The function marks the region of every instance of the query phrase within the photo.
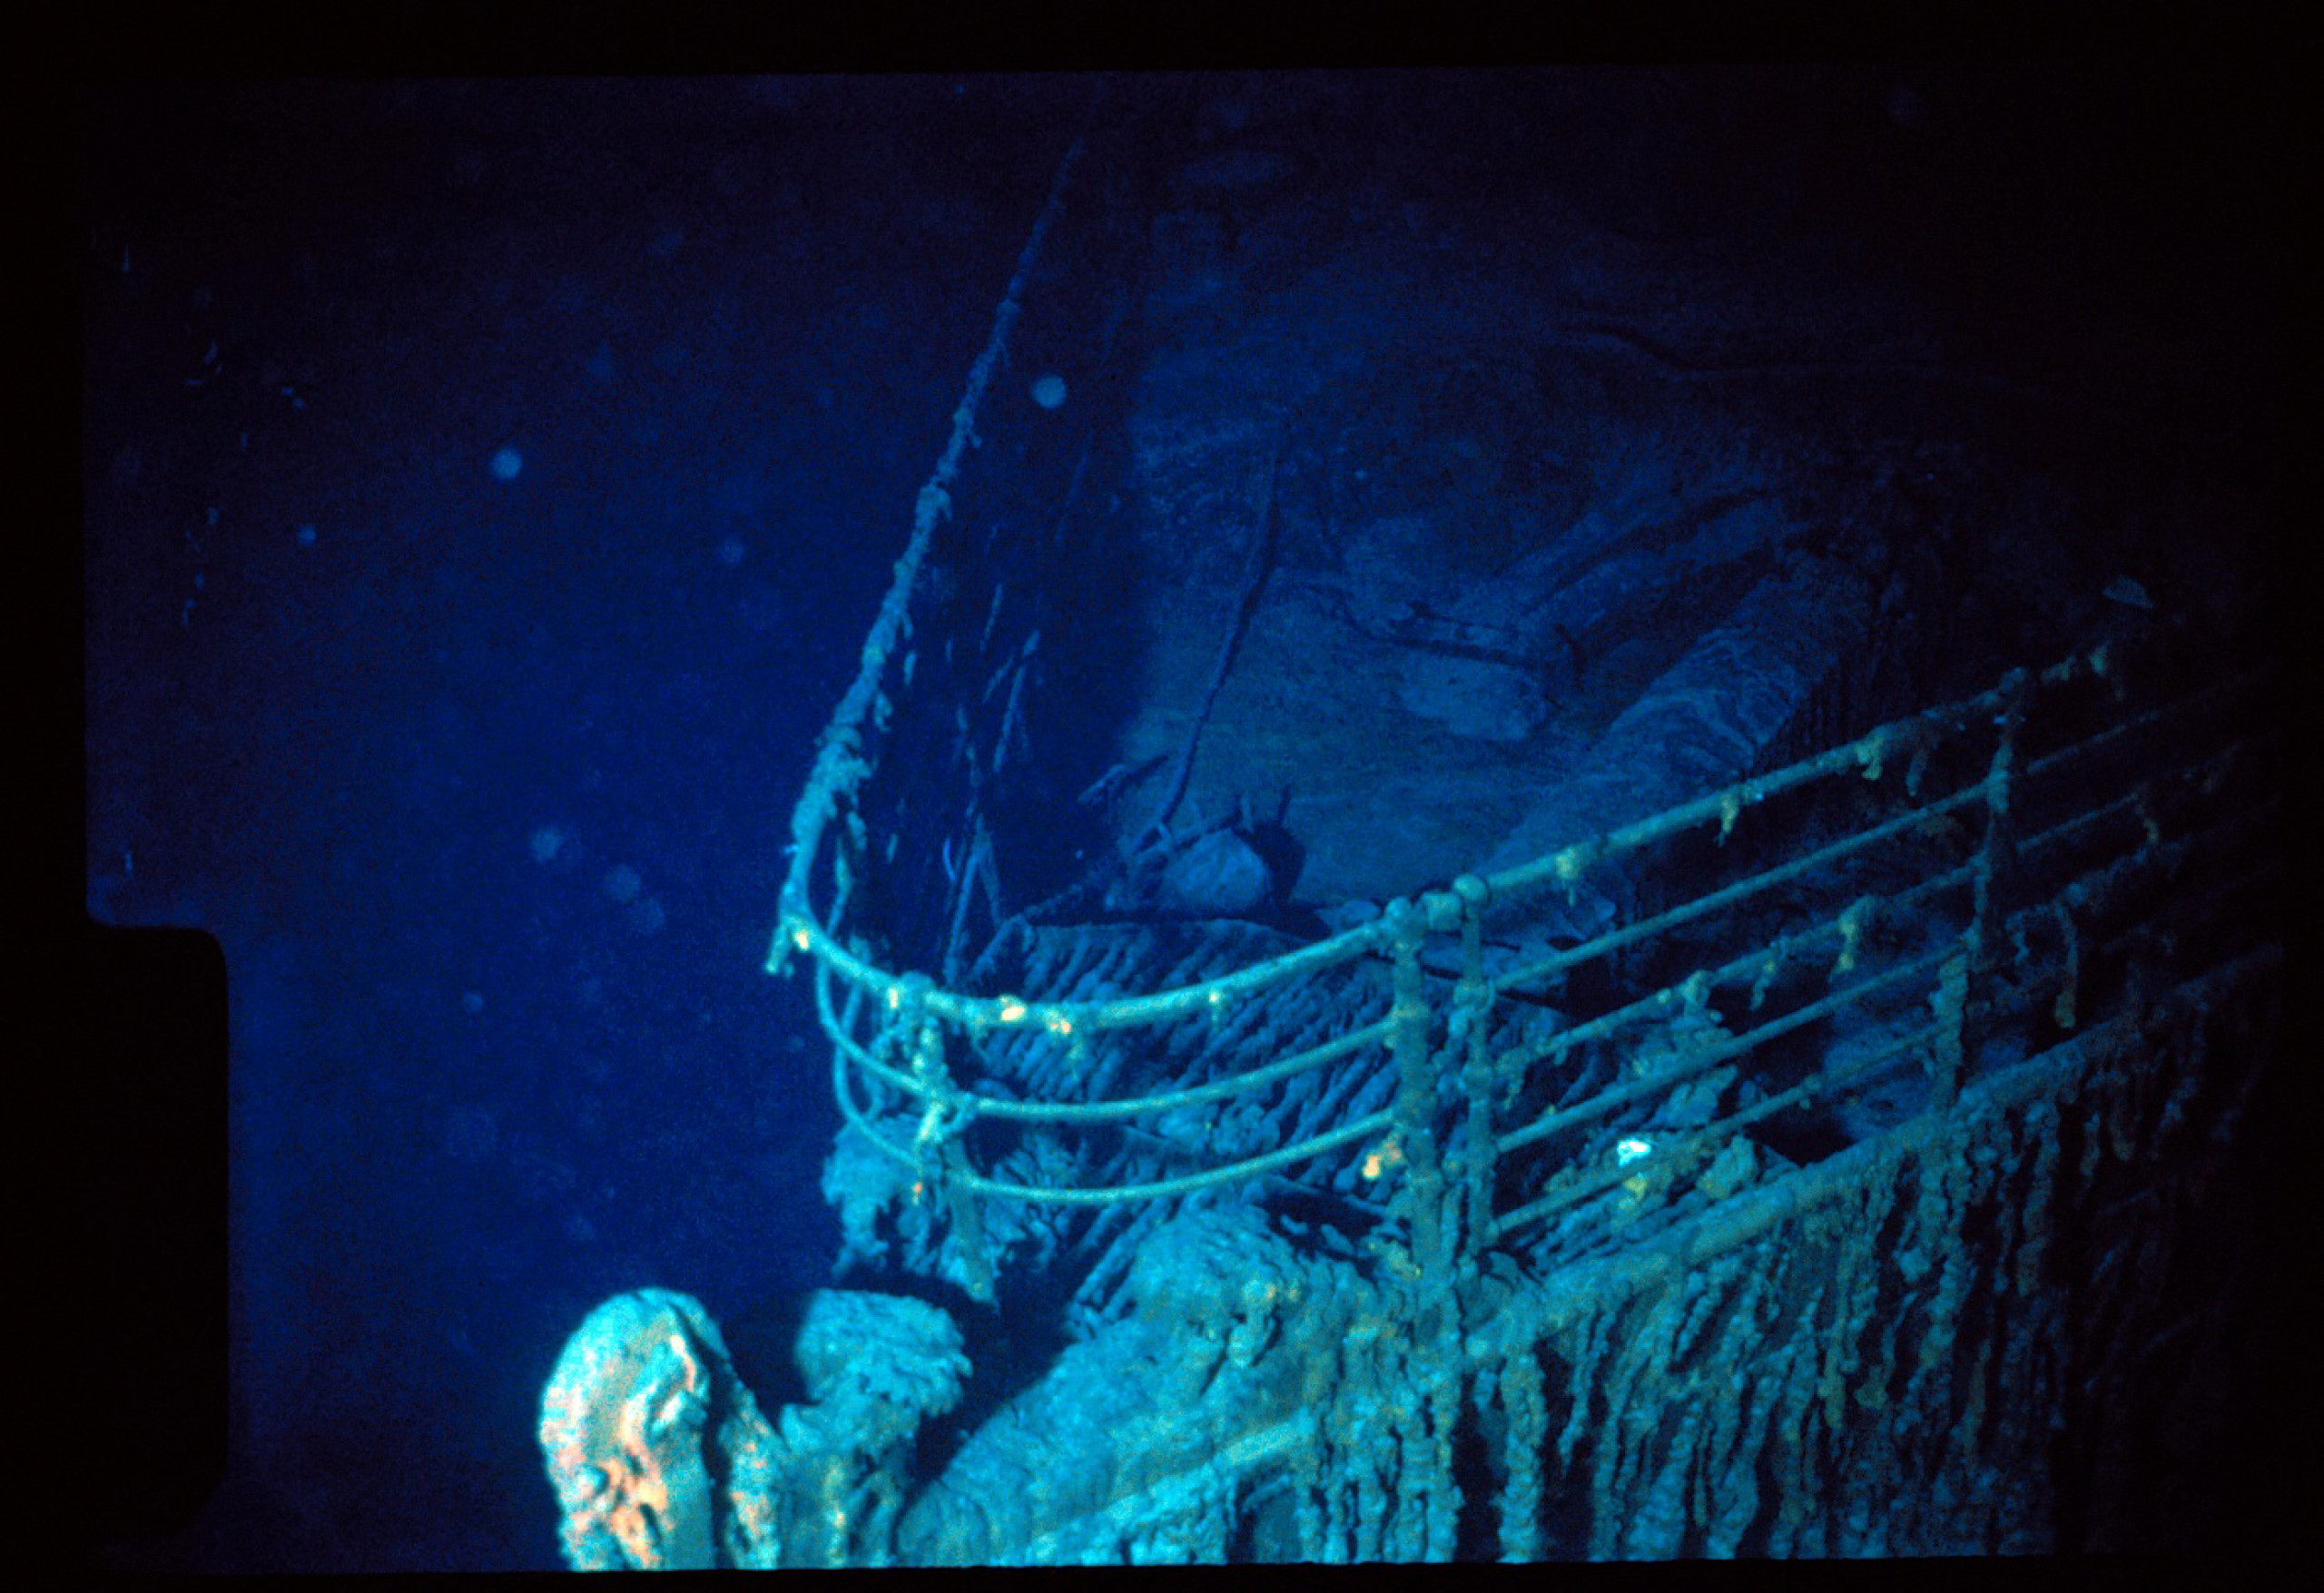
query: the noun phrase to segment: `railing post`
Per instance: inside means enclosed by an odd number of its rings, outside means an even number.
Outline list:
[[[1409,900],[1399,898],[1385,910],[1393,949],[1393,988],[1390,1043],[1398,1071],[1396,1132],[1405,1175],[1400,1195],[1414,1262],[1425,1276],[1446,1281],[1443,1216],[1443,1180],[1433,1128],[1436,1091],[1430,1058],[1430,1014],[1419,954],[1428,929],[1425,914]]]
[[[1459,1202],[1457,1255],[1464,1270],[1475,1267],[1497,1237],[1492,1205],[1498,1149],[1492,1125],[1494,1067],[1488,1041],[1493,990],[1482,966],[1482,913],[1491,899],[1491,888],[1477,875],[1464,874],[1452,881],[1451,895],[1458,900],[1458,921],[1462,935],[1462,977],[1454,990],[1449,1042],[1462,1046],[1460,1079],[1466,1109],[1459,1157],[1465,1196]]]
[[[1962,952],[1945,963],[1933,1003],[1945,1026],[1937,1045],[1938,1064],[1934,1083],[1938,1105],[1949,1108],[1956,1099],[1965,1062],[1968,1024],[1981,1007],[1980,998],[1995,941],[2000,910],[1997,885],[2014,856],[2010,811],[2017,736],[2024,718],[2030,675],[2023,667],[2011,672],[2000,683],[2005,704],[1995,721],[1997,739],[1984,782],[1985,822],[1974,872],[1972,919],[1963,936]]]
[[[980,1303],[992,1304],[994,1281],[976,1199],[956,1175],[966,1171],[966,1161],[956,1136],[969,1117],[961,1104],[964,1094],[949,1075],[941,1023],[924,1005],[931,983],[925,975],[913,972],[903,979],[895,1022],[909,1048],[909,1071],[928,1091],[912,1146],[919,1166],[913,1198],[941,1200],[950,1224],[949,1243],[957,1247],[965,1291]]]

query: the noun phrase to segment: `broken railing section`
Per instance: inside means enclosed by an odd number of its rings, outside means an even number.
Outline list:
[[[1360,1157],[1363,1177],[1393,1193],[1392,1264],[1441,1279],[1573,1213],[1616,1232],[1684,1198],[1721,1201],[1784,1169],[1762,1138],[1777,1119],[1831,1114],[1872,1081],[1906,1079],[1896,1120],[1948,1107],[1984,1053],[2022,1055],[2089,1020],[2086,985],[2120,988],[2173,939],[2158,917],[2231,914],[2235,880],[2158,900],[2159,882],[2199,855],[2220,868],[2270,810],[2250,772],[2270,757],[2268,726],[2233,727],[2259,677],[2240,677],[2155,705],[2131,702],[2118,661],[2102,646],[2037,673],[2019,671],[1980,695],[1882,726],[1847,743],[1522,865],[1399,902],[1359,928],[1226,976],[1150,994],[1088,1003],[960,994],[876,966],[801,911],[785,916],[783,937],[814,961],[819,1009],[833,1045],[835,1090],[851,1134],[892,1170],[881,1190],[948,1219],[947,1272],[974,1297],[990,1300],[995,1279],[980,1207],[991,1200],[1090,1207],[1177,1198],[1332,1157]],[[1096,1186],[998,1176],[971,1164],[963,1136],[976,1123],[1083,1130],[1240,1098],[1256,1101],[1291,1077],[1385,1046],[1398,1082],[1392,1104],[1272,1150],[1165,1178]],[[1265,1000],[1279,982],[1381,960],[1393,966],[1393,1002],[1376,1018],[1290,1056],[1230,1057],[1206,1083],[1105,1099],[1023,1099],[975,1076],[985,1040],[1009,1035],[1060,1051],[1050,1077],[1086,1078],[1093,1037]],[[1487,947],[1486,910],[1503,922],[1529,895],[1581,890],[1594,872],[1687,840],[1703,855],[1742,855],[1735,839],[1784,799],[1886,781],[1895,811],[1792,832],[1788,856],[1581,944],[1513,964]],[[1693,949],[1754,924],[1734,950],[1586,1019],[1536,1022],[1517,997],[1561,988],[1585,963],[1638,957],[1674,935]],[[1813,1047],[1853,1011],[1880,1014],[1878,1043],[1784,1070],[1757,1055],[1780,1044]],[[1899,838],[1912,842],[1910,881],[1859,891],[1846,882]],[[1597,1077],[1585,1096],[1537,1085]],[[1441,947],[1458,963],[1449,991],[1439,974]],[[1508,1102],[1546,1101],[1506,1122]]]
[[[855,883],[852,855],[862,860],[869,849],[858,802],[862,787],[878,768],[881,743],[896,706],[894,693],[910,685],[918,660],[906,647],[912,634],[911,602],[934,541],[953,514],[955,488],[963,459],[979,442],[977,418],[990,381],[1006,359],[1009,339],[1047,237],[1061,213],[1072,174],[1086,148],[1086,134],[1065,152],[996,311],[988,339],[969,374],[942,453],[915,500],[912,532],[894,566],[892,582],[865,641],[859,670],[819,739],[815,761],[792,818],[789,862],[781,893],[783,923],[812,915],[808,905],[812,876],[832,821],[841,821],[854,845],[832,849],[832,919],[837,919]],[[768,969],[780,973],[795,947],[793,938],[779,929],[769,954]]]

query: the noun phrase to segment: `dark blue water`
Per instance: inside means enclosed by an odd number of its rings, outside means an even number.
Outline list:
[[[229,1568],[553,1566],[555,1510],[532,1441],[538,1390],[564,1337],[599,1298],[645,1283],[686,1288],[728,1316],[771,1292],[824,1282],[836,1234],[815,1185],[835,1118],[800,992],[762,973],[790,804],[907,532],[914,494],[1071,123],[1015,129],[944,83],[700,85],[565,84],[120,92],[91,102],[82,261],[85,346],[89,909],[103,923],[198,925],[223,945],[231,974],[232,1463],[202,1521],[154,1552],[163,1562]]]

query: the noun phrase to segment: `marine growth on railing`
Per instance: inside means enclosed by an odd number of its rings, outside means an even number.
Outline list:
[[[1416,1273],[1513,1244],[1544,1259],[1584,1254],[1950,1104],[1965,1080],[2071,1031],[2101,986],[2116,990],[2159,934],[2150,898],[2193,854],[2232,856],[2235,827],[2266,822],[2261,792],[2228,788],[2267,753],[2247,678],[2159,703],[2132,693],[2122,661],[2102,647],[1945,705],[1518,867],[1393,903],[1374,921],[1293,950],[1179,982],[1154,934],[1095,980],[1085,976],[1125,942],[1119,925],[1054,930],[1044,982],[1003,994],[967,994],[874,962],[797,911],[784,931],[811,956],[854,1159],[835,1158],[832,1193],[858,1244],[886,1206],[943,1213],[953,1273],[981,1296],[1004,1257],[1052,1251],[1058,1232],[1007,1207],[1108,1208],[1273,1177],[1340,1196]],[[1554,897],[1608,867],[1654,884],[1637,919],[1573,947],[1524,945],[1522,903]]]

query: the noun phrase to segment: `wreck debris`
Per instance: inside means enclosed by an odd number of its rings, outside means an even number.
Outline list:
[[[684,1568],[773,1564],[780,1547],[765,1499],[778,1464],[774,1436],[734,1369],[715,1324],[692,1297],[668,1291],[644,1290],[613,1298],[594,1310],[569,1340],[544,1391],[539,1437],[563,1518],[559,1539],[566,1559],[575,1569]]]
[[[717,1328],[696,1300],[670,1291],[645,1290],[615,1297],[595,1310],[570,1339],[544,1394],[540,1440],[563,1514],[561,1547],[574,1569],[696,1569],[877,1562],[883,1558],[905,1495],[903,1480],[921,1423],[955,1405],[970,1369],[957,1329],[941,1311],[914,1300],[823,1290],[806,1297],[793,1352],[809,1399],[782,1409],[771,1424],[735,1372]]]

